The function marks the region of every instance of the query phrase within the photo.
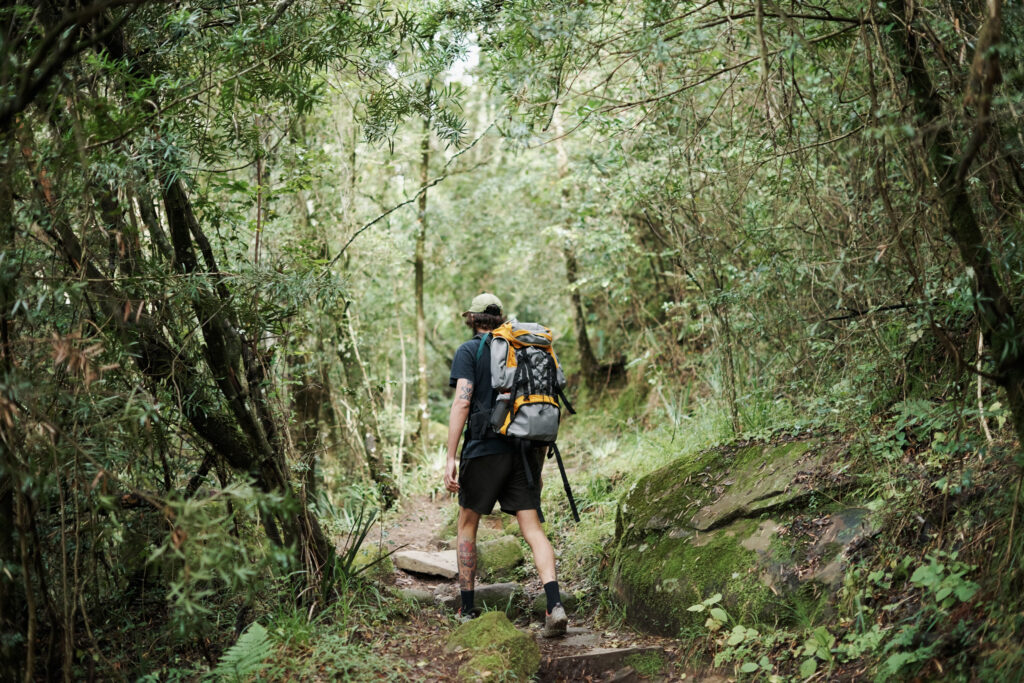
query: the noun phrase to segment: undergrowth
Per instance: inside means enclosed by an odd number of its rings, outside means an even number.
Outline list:
[[[667,463],[733,440],[791,438],[806,434],[830,434],[850,442],[849,460],[836,466],[855,483],[847,495],[883,518],[882,531],[872,544],[849,557],[841,588],[830,600],[816,602],[781,627],[776,624],[740,623],[718,606],[703,626],[679,634],[691,669],[711,667],[744,680],[860,679],[895,680],[917,677],[963,680],[1022,680],[1024,657],[1014,638],[1022,628],[1024,546],[1019,529],[1020,479],[1024,461],[1006,426],[1007,411],[996,401],[975,411],[947,401],[904,400],[872,416],[861,410],[847,415],[822,407],[799,420],[789,402],[766,402],[750,409],[758,414],[754,430],[734,437],[720,405],[707,403],[689,413],[674,409],[671,400],[640,418],[621,417],[614,398],[567,422],[562,441],[583,521],[574,525],[566,514],[550,515],[560,555],[560,573],[583,592],[585,608],[595,611],[601,623],[621,625],[626,613],[606,591],[617,504],[635,480]],[[553,466],[544,495],[546,510],[566,508]],[[991,424],[995,437],[990,442],[978,427],[982,418]]]

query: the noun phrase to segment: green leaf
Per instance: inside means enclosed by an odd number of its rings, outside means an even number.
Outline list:
[[[695,604],[687,608],[687,611],[696,612],[700,612],[704,611],[705,607],[703,604]]]
[[[746,631],[743,626],[736,625],[727,641],[727,645],[736,645],[743,642],[746,638]]]
[[[740,671],[744,673],[751,673],[758,670],[758,665],[754,662],[745,662],[740,666]]]
[[[710,615],[719,621],[724,622],[728,621],[728,615],[723,609],[715,607],[710,609]]]
[[[803,661],[800,666],[799,671],[801,677],[807,678],[813,675],[817,669],[817,660],[812,657]]]

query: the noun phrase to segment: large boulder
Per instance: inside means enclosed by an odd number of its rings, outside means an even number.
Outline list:
[[[841,582],[848,552],[877,532],[868,510],[837,500],[836,492],[845,481],[835,465],[839,455],[846,452],[845,444],[812,439],[801,441],[716,448],[690,458],[682,458],[640,479],[621,500],[617,511],[614,558],[610,583],[614,595],[625,605],[627,618],[636,626],[669,636],[689,627],[702,625],[708,615],[687,609],[720,592],[723,607],[734,621],[782,622],[801,610],[800,602],[819,602]]]
[[[448,652],[466,652],[467,658],[460,664],[458,677],[460,681],[530,680],[538,670],[540,663],[540,650],[533,636],[514,627],[503,612],[486,612],[479,617],[465,622],[449,636],[446,647]]]

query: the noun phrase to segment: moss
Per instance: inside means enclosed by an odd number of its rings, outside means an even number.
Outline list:
[[[616,540],[629,542],[643,536],[650,529],[687,527],[690,520],[696,512],[716,499],[714,484],[728,480],[731,491],[740,490],[761,480],[765,468],[778,463],[793,462],[820,443],[816,440],[790,442],[778,445],[755,444],[735,449],[720,447],[690,457],[680,458],[640,479],[624,497],[616,513]]]
[[[371,580],[383,580],[391,577],[395,571],[394,565],[390,556],[385,557],[374,564],[373,563],[386,553],[382,551],[380,547],[375,545],[369,547],[365,546],[359,549],[354,559],[353,564],[354,568],[359,569],[369,567],[363,571],[364,576]]]
[[[754,618],[763,620],[773,615],[775,603],[771,590],[759,580],[755,552],[744,549],[739,542],[756,528],[755,520],[741,520],[725,528],[703,536],[701,545],[694,545],[691,539],[662,538],[649,546],[642,544],[621,549],[614,571],[613,586],[627,604],[627,617],[636,625],[667,635],[676,635],[681,628],[702,624],[706,616],[686,609],[717,592],[724,593],[724,607],[734,619]]]
[[[765,549],[763,544],[740,545],[757,531],[762,512],[775,508],[783,525],[790,516],[778,506],[795,506],[813,491],[813,480],[799,474],[828,458],[821,439],[776,444],[756,444],[721,447],[675,461],[641,478],[624,496],[616,512],[615,551],[610,580],[614,592],[625,605],[627,616],[634,625],[669,636],[702,627],[707,615],[686,609],[716,593],[723,593],[723,606],[733,620],[741,623],[782,622],[820,611],[819,593],[793,596],[801,580],[786,567],[805,564],[815,539],[776,535]],[[826,550],[826,561],[837,553],[842,543],[815,548],[816,559]],[[859,520],[852,517],[848,525],[852,529]]]
[[[631,667],[641,676],[653,676],[660,672],[664,666],[665,662],[661,654],[655,651],[634,654],[625,658],[624,663]]]
[[[444,520],[441,527],[438,532],[438,537],[443,539],[455,537],[457,533],[457,525],[459,513],[459,507],[457,503],[452,503],[445,511]]]
[[[502,577],[506,577],[512,569],[523,563],[525,558],[520,542],[512,536],[503,536],[496,539],[482,542],[478,544],[479,566],[482,574],[487,576],[489,580],[498,580]]]
[[[529,680],[538,669],[540,662],[539,646],[531,635],[515,628],[503,612],[487,612],[479,617],[463,624],[450,635],[447,646],[448,651],[468,650],[472,653],[470,658],[460,669],[459,680],[498,680],[510,678],[518,680]]]
[[[484,651],[474,655],[459,668],[458,675],[458,680],[467,683],[479,681],[497,681],[504,677],[504,673],[510,668],[507,660],[503,653],[496,651]]]

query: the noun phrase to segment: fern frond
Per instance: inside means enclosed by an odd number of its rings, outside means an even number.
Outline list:
[[[211,673],[211,679],[221,681],[241,681],[255,674],[263,668],[265,660],[269,654],[271,642],[267,630],[257,622],[253,622],[231,647],[222,655],[216,667]]]

